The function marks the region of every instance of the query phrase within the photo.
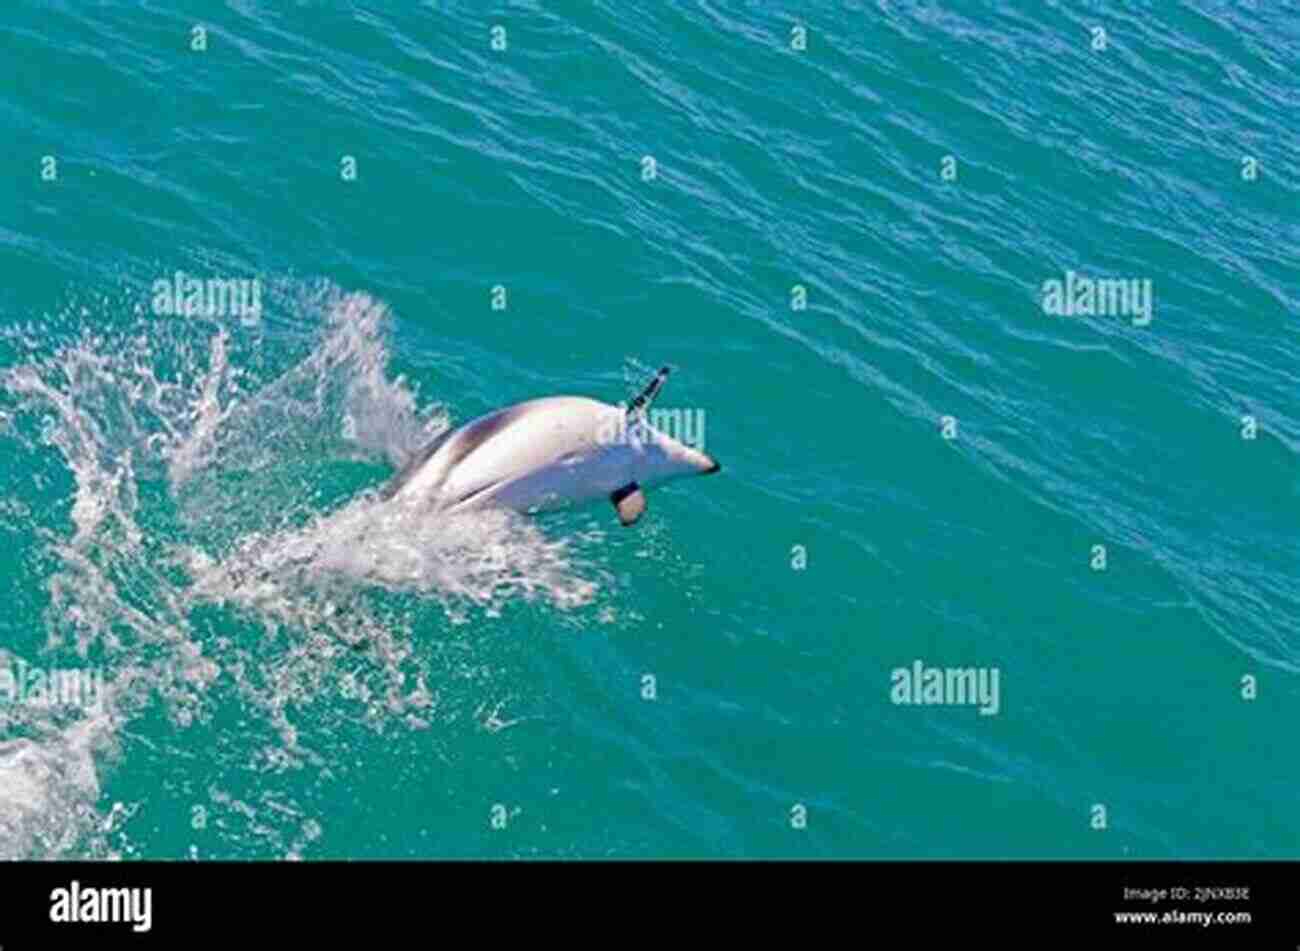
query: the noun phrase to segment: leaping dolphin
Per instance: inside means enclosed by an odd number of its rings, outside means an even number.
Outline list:
[[[634,524],[646,509],[644,488],[683,476],[718,472],[721,466],[710,456],[649,426],[645,412],[663,385],[671,368],[664,367],[626,408],[583,397],[557,396],[530,400],[492,412],[443,435],[418,452],[381,491],[382,497],[430,504],[451,513],[491,504],[530,514],[599,498],[609,498],[624,526]]]

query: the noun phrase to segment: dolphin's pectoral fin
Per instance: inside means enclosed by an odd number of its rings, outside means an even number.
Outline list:
[[[636,482],[632,482],[611,493],[610,499],[616,509],[621,523],[625,526],[631,525],[639,519],[646,509],[646,501],[644,493]]]

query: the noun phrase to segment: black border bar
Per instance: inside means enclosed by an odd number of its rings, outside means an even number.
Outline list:
[[[1300,947],[1300,862],[998,862],[520,861],[465,862],[27,862],[0,864],[0,951],[34,948],[133,947],[293,940],[295,947],[318,942],[327,947],[415,940],[422,947],[469,942],[499,943],[507,934],[531,944],[566,942],[580,935],[605,942],[679,941],[706,931],[737,936],[756,930],[766,939],[840,936],[856,945],[927,949],[954,940],[963,950],[1030,941],[1071,946],[1080,938],[1105,940],[1105,947]],[[52,907],[74,880],[83,902],[91,889],[149,889],[150,929],[141,932],[131,923],[53,922]],[[144,907],[122,904],[123,892],[110,897],[96,893],[85,907]]]

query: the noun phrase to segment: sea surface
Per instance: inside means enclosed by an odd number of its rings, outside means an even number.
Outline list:
[[[611,2],[93,2],[10,0],[0,16],[0,666],[0,858],[214,859],[663,857],[958,858],[1294,858],[1300,850],[1300,6],[1290,0],[1154,2]],[[603,501],[545,516],[397,517],[374,494],[409,455],[443,430],[507,403],[562,392],[625,401],[663,364],[675,369],[655,407],[690,414],[722,473],[653,489],[641,524],[624,529]],[[190,280],[244,288],[244,298],[186,298]]]

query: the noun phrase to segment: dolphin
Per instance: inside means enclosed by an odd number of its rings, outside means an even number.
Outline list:
[[[721,466],[706,453],[680,442],[649,425],[645,412],[665,382],[671,368],[664,367],[626,408],[579,396],[553,396],[529,400],[489,413],[444,434],[416,453],[380,492],[381,498],[432,506],[439,511],[458,512],[485,506],[498,506],[530,514],[608,497],[624,526],[634,524],[646,510],[645,488],[684,476],[719,472]]]

